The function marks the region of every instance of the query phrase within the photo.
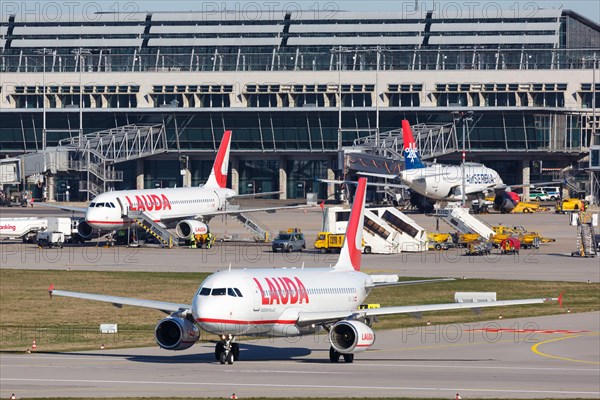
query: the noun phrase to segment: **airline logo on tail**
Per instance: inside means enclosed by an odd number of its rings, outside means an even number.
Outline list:
[[[231,139],[232,131],[225,131],[225,132],[212,168],[209,178],[204,187],[215,188],[226,188],[228,169]]]
[[[405,167],[407,170],[414,169],[425,168],[425,166],[422,162],[418,153],[418,149],[416,148],[416,144],[411,130],[409,122],[407,120],[403,120],[402,123],[403,135],[404,149]]]
[[[356,191],[349,221],[347,226],[344,244],[340,253],[340,256],[334,268],[337,270],[353,270],[360,271],[362,251],[362,241],[364,222],[364,211],[366,195],[366,187],[367,179],[363,177],[358,179],[358,186]]]

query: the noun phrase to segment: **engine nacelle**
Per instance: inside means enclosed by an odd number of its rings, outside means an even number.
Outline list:
[[[208,227],[205,223],[195,220],[183,220],[178,223],[176,227],[176,232],[179,237],[186,240],[191,239],[192,235],[199,234],[204,234],[208,233]]]
[[[160,321],[155,328],[155,338],[159,347],[169,350],[184,350],[189,348],[200,339],[200,332],[197,326],[193,323],[186,319],[178,317],[169,317]]]
[[[78,224],[77,227],[77,231],[79,236],[84,240],[89,240],[93,238],[94,234],[94,228],[89,225],[83,218]]]
[[[375,335],[372,329],[362,322],[350,320],[351,321],[341,321],[333,325],[329,333],[329,336],[332,347],[341,354],[352,354],[364,351],[374,343],[375,339]]]

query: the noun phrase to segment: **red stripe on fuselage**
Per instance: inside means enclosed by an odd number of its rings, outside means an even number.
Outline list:
[[[196,321],[200,323],[223,323],[228,324],[249,325],[253,325],[276,324],[294,325],[297,322],[294,320],[257,320],[253,321],[235,320],[220,319],[210,318],[197,318]]]
[[[102,224],[119,225],[123,225],[131,223],[132,222],[124,222],[123,220],[115,221],[99,221],[87,220],[86,222],[94,224]],[[160,222],[160,220],[152,220],[155,222]]]

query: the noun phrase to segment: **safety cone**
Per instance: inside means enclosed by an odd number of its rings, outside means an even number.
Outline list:
[[[456,393],[455,400],[460,400],[463,398],[458,394],[460,393]]]
[[[502,314],[500,314],[498,318],[501,319],[503,318]]]
[[[238,398],[234,392],[230,397],[230,399],[237,399]]]
[[[36,350],[37,348],[36,340],[34,339],[33,339],[31,348],[32,350]]]
[[[100,349],[100,350],[104,350],[105,348],[104,344],[101,344]]]
[[[10,400],[16,400],[16,397],[14,393],[10,396]]]
[[[427,321],[426,325],[429,326],[431,325],[431,322],[429,321]]]
[[[25,352],[27,354],[31,354],[31,351],[28,347]]]

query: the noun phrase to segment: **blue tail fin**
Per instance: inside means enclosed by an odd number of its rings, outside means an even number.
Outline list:
[[[425,168],[425,166],[421,160],[416,145],[410,126],[409,122],[406,120],[402,120],[403,138],[404,146],[405,170],[418,169]]]

